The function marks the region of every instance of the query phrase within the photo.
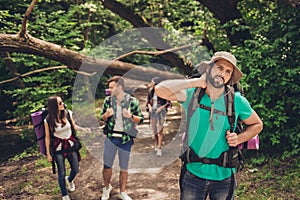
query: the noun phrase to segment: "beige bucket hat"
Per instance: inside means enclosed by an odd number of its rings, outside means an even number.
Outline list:
[[[199,71],[201,74],[205,72],[208,65],[217,61],[218,60],[223,59],[229,62],[234,66],[234,70],[231,79],[229,80],[229,84],[234,84],[241,80],[243,74],[239,68],[238,68],[236,64],[237,60],[236,60],[235,56],[228,52],[222,51],[218,52],[216,52],[211,59],[211,61],[204,61],[200,63],[197,67]]]

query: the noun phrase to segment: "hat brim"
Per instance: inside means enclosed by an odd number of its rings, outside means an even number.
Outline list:
[[[230,84],[234,84],[239,82],[242,78],[243,74],[240,70],[239,68],[234,65],[235,66],[234,71],[232,77],[230,81]]]
[[[196,65],[196,67],[201,75],[205,73],[207,68],[212,62],[210,61],[202,61],[202,62]]]

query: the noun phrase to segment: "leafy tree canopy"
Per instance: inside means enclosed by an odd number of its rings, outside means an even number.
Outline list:
[[[177,72],[188,74],[191,70],[191,66],[196,64],[203,58],[196,53],[205,49],[210,55],[216,50],[225,50],[233,52],[238,59],[238,63],[245,75],[242,81],[246,96],[255,109],[264,121],[264,129],[261,135],[262,147],[264,151],[283,153],[283,157],[298,154],[300,150],[300,126],[298,122],[300,113],[299,92],[300,75],[299,56],[300,52],[299,31],[299,5],[296,1],[284,0],[279,1],[233,0],[219,0],[215,1],[203,0],[194,1],[186,0],[175,1],[141,0],[116,0],[89,1],[46,0],[36,3],[27,20],[26,30],[33,37],[62,47],[82,55],[90,54],[96,46],[108,38],[118,33],[135,28],[146,27],[159,27],[169,31],[175,38],[178,33],[188,35],[196,41],[201,41],[201,47],[194,46],[178,54],[164,54],[160,56],[156,56],[137,54],[124,58],[121,61],[138,65],[147,61],[168,64]],[[51,71],[45,71],[28,76],[8,84],[0,84],[3,103],[0,116],[1,120],[20,116],[19,123],[26,123],[30,121],[28,114],[33,111],[41,108],[49,95],[59,94],[66,98],[70,98],[72,93],[72,85],[77,74],[73,70],[74,66],[68,65],[57,70]],[[0,39],[0,49],[2,58],[0,62],[0,82],[29,72],[56,66],[61,66],[63,62],[39,56],[34,53],[26,54],[11,49],[3,48],[3,43]],[[31,2],[27,0],[14,0],[8,1],[0,0],[0,38],[7,38],[5,34],[18,34],[23,26],[23,17]],[[161,34],[156,41],[146,38],[148,42],[163,44],[167,39]],[[103,58],[112,58],[115,52],[109,51],[102,51]],[[103,97],[103,87],[98,87],[96,94],[97,98]],[[98,85],[102,86],[107,77],[103,77]],[[88,85],[92,78],[81,80]],[[109,70],[107,76],[117,72]],[[181,40],[181,45],[191,42]],[[113,50],[123,52],[122,48]],[[138,45],[135,40],[131,45]],[[173,48],[177,42],[168,47]],[[158,49],[147,49],[152,52]],[[83,86],[82,95],[86,92]],[[4,105],[10,101],[10,106]]]

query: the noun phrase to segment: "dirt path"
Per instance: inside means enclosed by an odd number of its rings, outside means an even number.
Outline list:
[[[178,160],[178,156],[180,149],[180,145],[181,135],[178,131],[180,123],[180,116],[181,114],[179,105],[174,105],[169,111],[165,125],[164,136],[164,148],[162,157],[156,157],[153,148],[153,143],[152,132],[149,125],[149,121],[146,119],[144,124],[138,126],[139,132],[138,136],[135,141],[132,151],[130,162],[128,183],[127,186],[128,193],[133,199],[152,200],[162,199],[174,200],[179,199],[179,189],[178,182],[180,166],[180,161]],[[101,171],[102,171],[102,153],[104,137],[99,137],[96,139],[85,139],[85,141],[92,141],[86,146],[89,150],[88,156],[81,164],[81,174],[76,178],[76,182],[86,186],[72,195],[69,195],[75,199],[99,199],[101,198],[103,182]],[[119,173],[118,168],[114,168],[112,183],[113,188],[111,199],[116,200],[118,199],[117,195],[119,191],[118,176]],[[145,97],[141,94],[145,94],[145,90],[136,90],[135,94],[139,99],[143,111],[145,111]],[[115,160],[114,166],[118,166]],[[148,114],[144,112],[144,117]]]
[[[179,176],[180,162],[177,158],[180,150],[180,145],[177,145],[181,134],[178,133],[178,126],[179,122],[178,115],[178,107],[174,106],[170,111],[166,125],[164,139],[164,148],[162,157],[156,157],[153,148],[153,142],[151,130],[147,121],[142,125],[137,128],[140,130],[139,137],[135,139],[135,143],[133,147],[130,162],[128,183],[127,186],[129,195],[134,199],[153,200],[162,199],[174,200],[179,199],[179,193],[178,180]],[[86,158],[80,163],[81,171],[76,179],[76,183],[84,187],[69,196],[75,199],[100,199],[103,185],[102,172],[102,158],[104,137],[94,137],[93,140],[85,139],[85,141],[92,141],[87,146],[88,150],[89,150]],[[114,168],[112,180],[113,189],[111,199],[116,200],[119,189],[118,188],[118,168]],[[114,166],[118,166],[117,161],[115,161]],[[174,149],[176,144],[177,149]]]
[[[143,125],[138,126],[139,131],[139,135],[136,139],[132,151],[132,156],[130,162],[129,176],[127,187],[128,193],[133,199],[152,200],[163,199],[174,200],[179,199],[179,190],[178,183],[180,163],[177,157],[180,150],[179,142],[181,136],[178,132],[180,121],[180,107],[175,105],[168,113],[165,130],[163,157],[156,157],[152,146],[153,142],[152,136],[152,132],[149,125],[149,121],[145,120]],[[51,167],[41,167],[43,160],[41,155],[37,155],[15,162],[2,162],[0,165],[0,199],[32,199],[36,200],[53,199],[61,199],[60,193],[57,182],[57,175],[52,174]],[[76,187],[76,191],[70,194],[71,199],[84,200],[97,200],[101,198],[103,184],[102,173],[102,146],[104,138],[98,134],[96,138],[90,139],[83,138],[84,143],[87,147],[87,155],[80,163],[80,172],[75,180]],[[118,186],[118,169],[114,168],[113,175],[111,183],[114,188],[111,194],[111,200],[116,200],[119,191]],[[145,112],[146,89],[135,90],[135,95],[139,98],[142,109]],[[148,113],[144,113],[146,117]]]
[[[128,194],[134,199],[152,200],[163,199],[179,199],[178,176],[179,178],[179,162],[175,161],[172,164],[164,168],[158,173],[144,172],[146,173],[137,173],[129,174],[127,189]],[[81,171],[77,178],[75,183],[81,187],[69,196],[73,199],[100,199],[102,192],[102,184],[103,184],[101,171],[103,166],[95,159],[90,155],[81,163]],[[114,170],[113,174],[112,181],[113,190],[111,194],[111,199],[114,200],[118,199],[117,195],[119,191],[118,186],[118,171]]]

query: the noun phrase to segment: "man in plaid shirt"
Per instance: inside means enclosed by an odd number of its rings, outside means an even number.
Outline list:
[[[137,99],[124,92],[125,85],[123,77],[118,76],[114,76],[107,81],[111,95],[104,100],[103,108],[100,114],[101,119],[106,122],[104,132],[107,136],[104,146],[104,167],[103,172],[104,186],[101,200],[108,200],[112,189],[110,182],[112,174],[112,168],[116,153],[118,150],[120,172],[119,176],[120,190],[119,198],[125,200],[132,200],[126,193],[126,184],[128,176],[128,165],[130,156],[131,148],[134,142],[133,139],[137,136],[136,124],[141,124],[144,119]]]

